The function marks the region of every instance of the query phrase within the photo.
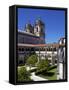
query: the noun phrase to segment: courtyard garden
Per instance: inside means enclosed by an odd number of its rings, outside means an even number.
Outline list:
[[[57,70],[57,66],[55,65],[50,65],[49,61],[46,57],[46,59],[40,59],[38,63],[38,56],[35,54],[33,54],[29,56],[28,55],[25,65],[18,66],[18,81],[36,81],[49,80],[57,80],[57,73],[56,75]]]

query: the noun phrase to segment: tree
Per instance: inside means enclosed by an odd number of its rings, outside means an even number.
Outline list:
[[[41,69],[48,68],[49,64],[49,63],[48,59],[44,60],[43,59],[41,60],[40,61],[37,65],[37,69],[40,70]]]
[[[40,60],[40,61],[37,65],[37,69],[35,73],[36,75],[40,74],[45,73],[47,72],[49,67],[49,63],[48,59],[44,59]]]
[[[18,81],[30,81],[31,80],[29,76],[30,76],[30,74],[26,69],[25,67],[20,67],[22,68],[18,68]]]
[[[30,66],[31,69],[31,66],[35,66],[35,65],[38,60],[37,55],[32,55],[30,56],[29,56],[26,63],[28,63],[26,64]]]

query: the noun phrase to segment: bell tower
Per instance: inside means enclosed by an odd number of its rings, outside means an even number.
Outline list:
[[[40,37],[40,43],[45,43],[45,24],[39,19],[38,18],[35,22],[34,30],[34,34],[39,37]]]
[[[34,34],[32,33],[34,33],[34,29],[32,25],[29,23],[28,22],[25,26],[25,28],[26,32]]]

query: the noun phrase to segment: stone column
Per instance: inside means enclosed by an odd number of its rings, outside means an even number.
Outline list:
[[[24,47],[23,46],[24,50],[24,54],[23,52],[24,56],[24,61],[25,63],[26,52],[26,48]]]
[[[45,46],[45,59],[47,59],[47,48]]]
[[[53,45],[52,48],[52,65],[54,65],[54,56]]]
[[[40,60],[40,46],[39,48],[39,62]]]
[[[56,71],[57,75],[57,80],[59,80],[59,62],[58,53],[59,47],[56,47],[57,55],[57,73]]]
[[[39,47],[37,52],[38,58],[38,64],[39,62]]]
[[[51,52],[51,62],[53,66],[53,61],[52,58],[53,60],[52,56],[53,54]],[[52,48],[52,47],[51,46],[51,48]],[[52,51],[53,53],[53,50]]]

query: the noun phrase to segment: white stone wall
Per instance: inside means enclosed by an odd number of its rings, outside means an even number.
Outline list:
[[[60,79],[65,79],[65,47],[60,47],[58,50],[58,74],[57,78]],[[65,44],[65,39],[61,39],[59,42],[59,44]]]

